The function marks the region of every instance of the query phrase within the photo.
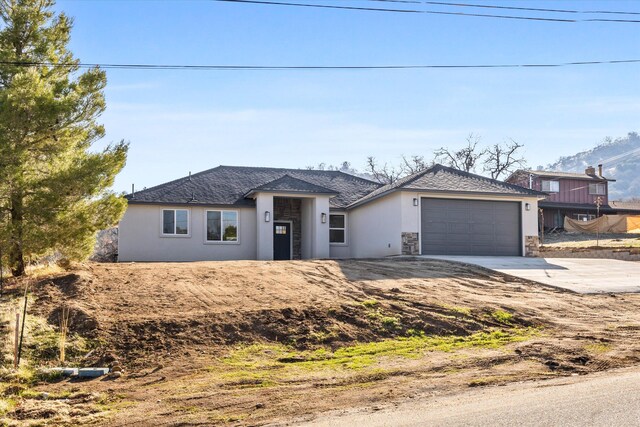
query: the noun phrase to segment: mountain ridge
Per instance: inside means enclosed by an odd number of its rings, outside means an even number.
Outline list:
[[[579,152],[573,155],[560,157],[556,162],[547,165],[545,169],[564,172],[580,172],[588,167],[603,164],[603,175],[616,181],[609,184],[609,200],[624,200],[640,198],[640,135],[636,132],[630,132],[627,136],[614,139],[607,138],[600,144],[591,149]]]

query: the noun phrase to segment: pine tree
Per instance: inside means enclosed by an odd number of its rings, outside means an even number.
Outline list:
[[[106,85],[106,73],[98,68],[80,71],[79,63],[68,49],[72,20],[63,13],[53,12],[54,0],[0,0],[0,243],[13,275],[20,276],[25,273],[25,258],[31,259],[57,251],[69,259],[82,259],[91,252],[96,232],[117,222],[126,208],[126,200],[108,190],[117,174],[124,166],[129,145],[123,142],[111,145],[101,151],[92,150],[92,145],[105,135],[104,127],[96,122],[106,105],[103,91]]]

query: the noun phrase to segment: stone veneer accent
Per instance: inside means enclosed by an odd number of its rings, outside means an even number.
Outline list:
[[[419,234],[411,232],[401,232],[402,240],[402,255],[420,255],[419,244]]]
[[[540,257],[540,251],[539,236],[525,236],[525,257]]]
[[[274,222],[281,221],[292,221],[292,241],[293,250],[292,259],[301,259],[301,242],[302,228],[301,224],[302,212],[302,199],[284,198],[274,197],[273,201],[274,205],[273,211],[274,211],[273,220]]]

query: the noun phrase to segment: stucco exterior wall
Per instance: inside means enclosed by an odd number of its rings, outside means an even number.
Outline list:
[[[401,254],[402,250],[401,228],[402,208],[402,193],[396,192],[361,206],[349,211],[348,228],[350,255],[355,258],[380,257]]]
[[[525,254],[526,236],[538,236],[538,202],[536,197],[508,197],[481,195],[464,195],[460,194],[428,193],[409,191],[402,191],[388,195],[370,203],[356,208],[349,212],[349,235],[350,239],[349,252],[350,256],[355,258],[368,257],[376,257],[402,254],[402,236],[411,233],[417,233],[420,240],[420,220],[421,210],[420,205],[422,197],[436,197],[458,199],[491,200],[502,201],[515,201],[521,203],[522,233],[522,253]],[[334,251],[331,257],[338,257],[338,251]],[[414,199],[418,199],[418,206],[414,206]],[[528,202],[529,210],[525,209]]]
[[[251,208],[242,208],[226,209],[237,211],[239,219],[238,234],[238,242],[213,243],[206,241],[205,211],[215,207],[142,205],[131,204],[128,208],[119,225],[118,260],[122,262],[131,261],[194,261],[217,260],[256,260],[256,210]],[[162,209],[186,209],[190,212],[188,236],[162,236]]]

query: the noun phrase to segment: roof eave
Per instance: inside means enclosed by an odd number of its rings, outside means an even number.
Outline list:
[[[428,193],[443,194],[478,195],[509,197],[535,198],[538,200],[543,200],[549,195],[546,193],[538,192],[534,190],[536,192],[531,194],[511,193],[468,191],[435,190],[423,189],[399,188],[391,189],[368,199],[357,201],[346,207],[346,209],[352,209],[368,203],[381,198],[392,193],[404,191],[407,192]]]

